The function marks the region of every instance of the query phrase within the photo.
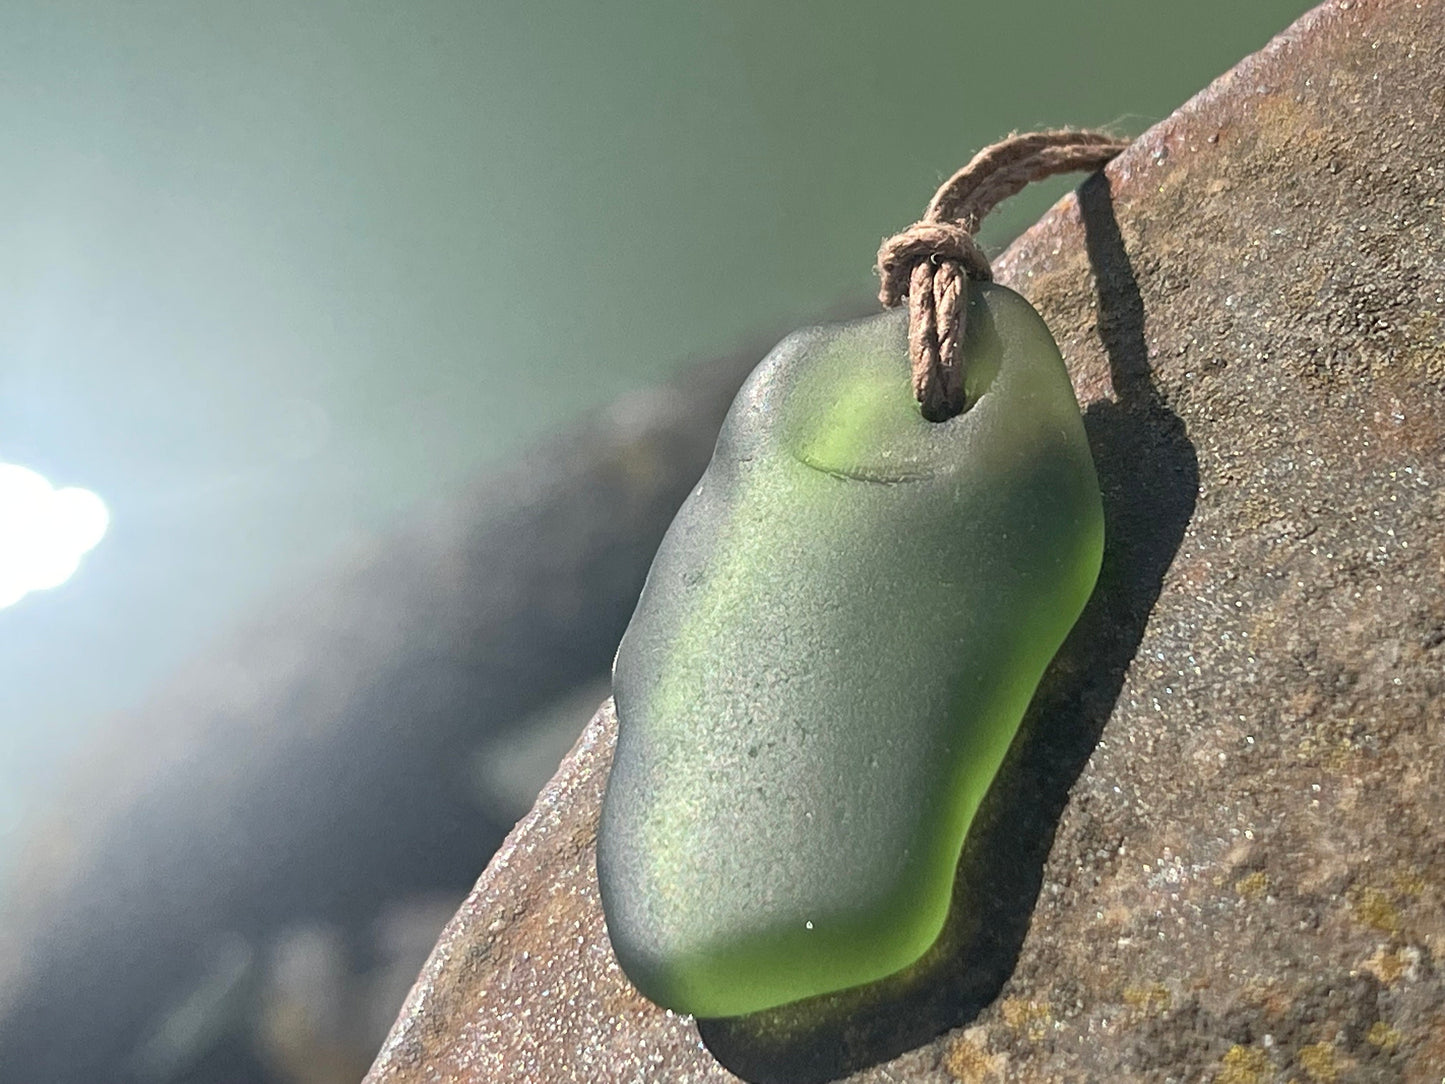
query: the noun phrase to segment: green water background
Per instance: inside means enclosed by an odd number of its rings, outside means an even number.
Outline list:
[[[784,330],[872,292],[871,261],[880,237],[914,219],[936,184],[980,146],[1014,129],[1073,124],[1140,132],[1303,12],[1304,0],[863,3],[859,0],[559,3],[216,0],[47,3],[9,0],[0,14],[0,458],[97,491],[112,508],[113,530],[71,583],[0,611],[0,855],[76,745],[266,598],[285,595],[356,536],[400,521],[418,502],[452,491],[585,409],[771,329]],[[982,238],[995,251],[1074,182],[1061,180],[1026,194],[991,220]]]

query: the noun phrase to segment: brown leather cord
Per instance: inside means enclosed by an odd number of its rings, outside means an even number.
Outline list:
[[[983,150],[938,189],[920,221],[884,241],[878,253],[879,299],[886,308],[899,305],[906,296],[909,306],[909,349],[914,393],[926,420],[942,422],[966,409],[963,362],[958,352],[965,328],[967,280],[989,281],[992,277],[989,261],[971,236],[990,210],[1034,181],[1061,173],[1098,169],[1128,146],[1129,141],[1101,132],[1059,130],[1012,136]]]

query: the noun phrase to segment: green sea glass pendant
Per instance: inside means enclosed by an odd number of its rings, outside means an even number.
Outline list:
[[[1103,538],[1101,498],[1079,410],[1064,364],[1045,324],[1026,301],[1001,285],[971,282],[964,344],[969,410],[941,424],[922,419],[907,380],[907,315],[900,311],[789,336],[752,374],[730,410],[711,464],[665,536],[616,659],[613,683],[620,730],[599,829],[597,867],[608,932],[622,969],[644,994],[662,1006],[708,1018],[739,1015],[877,980],[916,962],[941,931],[964,838],[1047,665],[1089,598],[1099,569]]]

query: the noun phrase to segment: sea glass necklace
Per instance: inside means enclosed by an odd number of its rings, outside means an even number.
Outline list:
[[[597,872],[609,936],[622,970],[645,995],[664,1007],[704,1017],[737,1016],[879,980],[917,961],[943,928],[962,844],[1043,673],[1091,594],[1100,565],[1104,527],[1099,489],[1072,383],[1046,324],[1021,296],[996,284],[971,234],[994,205],[1043,175],[1102,167],[1125,143],[1101,133],[1052,132],[1013,137],[982,152],[939,190],[921,222],[886,242],[878,255],[884,305],[908,307],[851,323],[799,331],[782,342],[749,377],[727,416],[712,461],[663,540],[613,667],[619,734],[598,832]]]

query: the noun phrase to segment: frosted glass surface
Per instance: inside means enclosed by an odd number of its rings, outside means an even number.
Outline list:
[[[701,1016],[737,1015],[879,979],[916,961],[943,927],[963,839],[1043,672],[1092,591],[1102,553],[1102,505],[1078,407],[1060,355],[1044,323],[1022,297],[996,284],[972,286],[966,343],[970,410],[941,425],[922,420],[908,387],[905,314],[897,312],[789,336],[752,374],[730,411],[711,464],[664,539],[616,659],[614,681],[620,731],[599,833],[598,872],[609,931],[619,962],[639,989],[658,1004]]]

